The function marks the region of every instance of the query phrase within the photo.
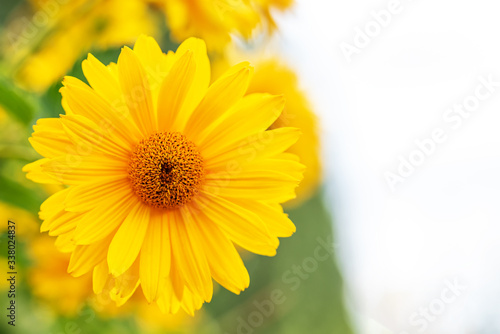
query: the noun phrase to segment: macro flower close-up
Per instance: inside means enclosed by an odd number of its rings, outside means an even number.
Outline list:
[[[248,287],[250,279],[235,245],[257,254],[274,256],[279,243],[278,237],[291,236],[296,229],[279,204],[295,197],[295,189],[301,180],[304,167],[295,155],[283,152],[299,139],[300,131],[296,128],[267,129],[282,113],[284,97],[262,93],[245,95],[254,69],[246,62],[231,68],[211,85],[209,63],[204,42],[193,38],[182,43],[176,52],[162,53],[154,38],[143,36],[138,39],[133,49],[123,48],[116,64],[104,65],[91,55],[81,65],[90,86],[75,78],[65,77],[61,91],[65,113],[59,118],[40,119],[29,142],[44,158],[25,166],[28,178],[41,183],[58,183],[70,186],[48,198],[40,208],[41,230],[58,237],[56,244],[61,251],[72,253],[68,271],[77,277],[92,270],[94,290],[98,293],[110,279],[115,285],[115,297],[118,304],[124,303],[140,286],[148,302],[156,302],[165,312],[176,313],[180,307],[190,314],[212,299],[213,289],[212,279],[236,294]]]

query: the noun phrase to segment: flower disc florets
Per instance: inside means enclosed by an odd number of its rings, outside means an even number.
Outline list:
[[[145,203],[155,208],[168,209],[176,208],[187,204],[198,192],[204,176],[203,160],[195,145],[179,132],[164,132],[154,134],[148,138],[141,140],[136,146],[130,159],[128,172],[130,181],[133,189],[139,198]]]

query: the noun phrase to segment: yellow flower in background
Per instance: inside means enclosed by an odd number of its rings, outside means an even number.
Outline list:
[[[289,8],[294,4],[294,0],[255,0],[261,10],[262,14],[267,21],[270,27],[268,28],[274,29],[276,26],[274,19],[273,19],[271,11],[275,9],[283,11]]]
[[[70,254],[59,252],[55,246],[52,237],[38,234],[29,245],[29,254],[33,263],[28,271],[29,285],[34,296],[41,302],[45,304],[58,314],[68,317],[74,317],[78,316],[86,304],[90,305],[99,317],[103,319],[134,316],[143,333],[158,330],[172,330],[187,329],[193,326],[194,322],[186,314],[168,315],[161,313],[158,305],[150,305],[136,293],[126,307],[117,308],[109,297],[109,290],[105,290],[101,295],[95,295],[92,289],[92,274],[89,273],[76,278],[66,272],[70,261]]]
[[[29,244],[29,252],[34,264],[29,270],[28,279],[34,296],[46,302],[59,314],[70,317],[76,316],[81,309],[91,293],[92,279],[91,275],[85,275],[77,278],[73,277],[67,273],[67,266],[69,262],[69,255],[58,251],[55,247],[53,239],[45,235],[40,235]]]
[[[60,2],[56,1],[32,0],[32,15],[28,21],[23,21],[24,15],[13,19],[4,36],[3,43],[4,57],[13,63],[8,66],[15,67],[14,76],[23,87],[31,90],[42,91],[59,79],[72,67],[77,59],[91,48],[100,49],[120,46],[133,43],[143,33],[152,35],[156,33],[157,28],[146,4],[140,0],[81,0]]]
[[[293,127],[300,128],[302,134],[298,141],[286,151],[297,155],[306,167],[304,174],[304,178],[296,191],[297,197],[286,203],[286,206],[295,206],[308,199],[316,190],[321,181],[320,142],[318,131],[318,122],[305,93],[300,88],[297,77],[292,70],[277,60],[273,59],[259,62],[255,66],[255,73],[250,83],[247,93],[259,93],[284,94],[286,103],[282,113],[278,119],[271,125],[270,129],[275,129],[283,127]]]
[[[105,286],[114,285],[111,295],[118,305],[125,303],[140,285],[148,302],[155,302],[166,312],[175,313],[182,307],[189,315],[211,300],[213,292],[212,278],[230,291],[238,293],[249,286],[249,276],[234,244],[257,254],[274,256],[279,243],[278,237],[289,237],[296,229],[279,204],[295,198],[295,189],[302,178],[303,166],[294,154],[284,153],[299,137],[299,130],[291,127],[268,129],[280,115],[284,105],[284,97],[267,94],[246,94],[253,70],[248,63],[241,63],[231,68],[210,86],[210,66],[204,42],[194,38],[187,39],[176,51],[163,54],[154,39],[142,36],[132,49],[123,48],[117,63],[105,66],[90,54],[82,68],[90,86],[73,77],[66,77],[61,91],[66,114],[59,118],[38,120],[30,142],[44,158],[26,166],[27,176],[38,183],[67,183],[68,188],[53,195],[42,204],[40,218],[44,221],[41,229],[57,237],[56,244],[61,251],[72,253],[68,270],[76,277],[93,270],[94,291],[99,294]]]
[[[5,223],[0,224],[0,233],[7,231],[7,221],[10,220],[17,222],[16,227],[16,234],[23,237],[25,239],[30,240],[34,235],[38,234],[39,228],[39,223],[37,217],[31,213],[23,209],[21,209],[7,203],[0,201],[0,220]]]
[[[244,54],[233,48],[228,50],[226,56],[213,63],[213,71],[216,77],[228,68],[233,59],[249,58],[255,58],[255,71],[246,94],[261,93],[284,94],[286,102],[282,114],[269,128],[275,129],[282,127],[295,127],[300,129],[302,134],[298,141],[286,151],[295,154],[300,158],[300,162],[306,166],[304,178],[296,190],[297,197],[285,203],[285,207],[295,207],[310,198],[320,185],[322,172],[321,163],[320,140],[318,130],[318,121],[305,92],[301,90],[299,81],[294,71],[278,59],[262,55],[256,55]]]
[[[7,233],[8,224],[6,223],[10,220],[14,222],[16,236],[28,241],[32,239],[34,235],[37,235],[39,231],[39,226],[38,219],[34,215],[27,211],[16,207],[7,203],[0,201],[0,220],[3,224],[0,224],[0,234]],[[2,267],[8,268],[7,250],[0,255]],[[0,291],[7,290],[11,283],[5,279],[0,279]],[[5,242],[5,249],[7,249],[7,242]]]
[[[231,39],[231,33],[241,36],[246,39],[250,38],[255,28],[261,27],[270,30],[276,28],[271,13],[271,9],[285,10],[292,4],[293,0],[170,0],[148,0],[163,9],[166,15],[168,27],[174,40],[181,41],[191,36],[199,37],[205,40],[210,50],[220,51]]]

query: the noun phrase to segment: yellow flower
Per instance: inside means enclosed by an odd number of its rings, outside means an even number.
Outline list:
[[[299,205],[309,198],[317,189],[321,181],[320,141],[318,131],[318,122],[305,93],[301,89],[296,74],[286,65],[277,59],[270,58],[263,55],[257,55],[244,54],[234,49],[229,49],[226,56],[214,63],[213,72],[217,74],[228,68],[233,59],[238,59],[246,57],[255,58],[255,72],[249,86],[247,94],[258,93],[284,94],[286,102],[282,114],[270,127],[274,129],[282,127],[295,127],[300,129],[302,134],[298,141],[286,151],[297,155],[306,167],[304,178],[296,190],[297,197],[285,203],[285,207],[293,207]]]
[[[33,263],[28,272],[28,279],[31,291],[36,298],[49,306],[58,314],[69,317],[74,317],[78,315],[86,303],[90,305],[100,318],[106,319],[110,318],[135,316],[137,323],[145,330],[141,332],[152,332],[156,330],[177,330],[193,326],[193,320],[184,314],[166,315],[161,313],[157,305],[150,305],[136,293],[126,307],[116,307],[110,298],[108,290],[103,291],[100,295],[94,295],[92,288],[92,275],[89,273],[76,278],[67,273],[67,268],[70,261],[70,254],[59,252],[50,237],[39,234],[29,245],[29,254]]]
[[[273,9],[277,9],[283,11],[289,8],[293,5],[294,1],[295,0],[255,0],[258,5],[260,6],[262,13],[263,16],[267,21],[270,26],[271,29],[275,28],[276,25],[273,18],[271,14],[271,10]]]
[[[14,225],[9,226],[15,226],[15,235],[17,240],[29,241],[36,235],[38,234],[39,227],[39,223],[36,217],[28,211],[16,207],[10,204],[0,201],[0,221],[2,222],[0,225],[0,234],[4,234],[5,240],[3,244],[7,250],[8,230],[9,220],[14,222]],[[4,268],[8,268],[8,260],[7,256],[9,255],[6,250],[0,257],[1,264]],[[5,278],[0,281],[0,292],[6,291],[11,284]],[[18,247],[17,241],[16,244]]]
[[[68,270],[76,277],[93,270],[94,291],[98,293],[109,283],[116,287],[111,293],[117,304],[123,304],[140,285],[148,302],[156,302],[165,312],[176,313],[181,307],[191,314],[213,296],[212,278],[230,291],[238,293],[249,285],[248,273],[233,243],[257,254],[274,256],[279,243],[278,237],[289,237],[296,229],[279,204],[295,197],[294,190],[302,178],[303,167],[294,154],[284,153],[299,137],[299,129],[289,127],[267,130],[280,116],[285,98],[268,94],[245,95],[253,71],[247,62],[231,68],[210,86],[210,67],[204,42],[194,38],[187,39],[176,51],[163,54],[153,38],[140,37],[133,49],[123,48],[117,63],[106,67],[90,54],[82,68],[91,87],[72,77],[66,77],[61,91],[66,114],[56,119],[40,119],[29,142],[44,158],[27,165],[24,169],[32,180],[44,183],[60,182],[70,186],[45,200],[41,208],[42,230],[58,237],[56,244],[60,250],[73,252]]]
[[[274,22],[270,13],[271,8],[282,10],[286,9],[292,4],[293,0],[186,0],[149,0],[162,7],[165,12],[167,19],[167,23],[172,35],[173,39],[180,41],[190,36],[194,36],[199,37],[205,40],[208,46],[209,50],[215,50],[220,51],[231,39],[231,34],[237,34],[247,39],[250,38],[254,29],[260,26],[268,25],[268,29],[272,30],[275,26]]]
[[[56,1],[32,0],[33,14],[26,23],[16,27],[16,22],[23,22],[22,19],[15,20],[8,29],[6,35],[10,37],[4,52],[12,62],[15,69],[14,76],[24,88],[37,91],[42,91],[59,79],[68,71],[82,54],[92,48],[104,48],[133,43],[143,33],[154,34],[157,29],[146,5],[140,0],[82,0],[58,2]]]
[[[0,221],[4,222],[0,226],[0,233],[7,231],[7,221],[10,220],[17,224],[15,225],[16,235],[23,237],[23,239],[31,239],[35,235],[37,235],[39,227],[39,223],[37,219],[33,214],[28,211],[14,206],[4,202],[0,201]]]
[[[67,266],[69,262],[69,254],[59,252],[54,246],[54,241],[49,237],[44,235],[34,239],[29,245],[29,251],[34,264],[29,270],[28,278],[31,289],[34,296],[48,304],[59,314],[66,316],[76,316],[88,298],[91,292],[92,280],[91,275],[85,275],[75,278],[67,273]]]

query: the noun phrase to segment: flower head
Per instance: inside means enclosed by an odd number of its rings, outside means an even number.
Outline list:
[[[211,85],[209,63],[204,42],[194,38],[187,39],[175,52],[163,54],[153,38],[142,36],[132,49],[123,48],[117,63],[105,66],[91,55],[83,63],[83,69],[90,86],[72,77],[66,77],[61,91],[66,114],[57,119],[39,119],[29,142],[44,158],[25,166],[28,178],[40,183],[61,183],[70,186],[50,197],[41,206],[42,230],[57,237],[56,245],[62,252],[72,252],[68,270],[76,277],[93,270],[94,291],[99,294],[105,286],[112,285],[111,298],[122,305],[140,286],[148,302],[156,302],[165,311],[174,313],[181,308],[191,314],[212,298],[213,290],[212,278],[232,292],[238,293],[249,286],[249,276],[234,244],[255,253],[270,256],[275,254],[281,237],[290,236],[296,228],[283,212],[280,204],[293,198],[304,168],[294,154],[284,153],[298,138],[300,130],[287,127],[268,129],[280,115],[284,105],[284,97],[267,94],[246,94],[253,70],[246,62],[231,68]]]
[[[149,12],[148,7],[142,0],[104,0],[94,1],[84,0],[62,1],[30,0],[32,17],[14,17],[7,28],[2,50],[5,59],[9,61],[9,66],[13,68],[15,77],[20,85],[27,89],[37,91],[43,91],[60,78],[71,69],[77,59],[90,49],[104,49],[110,47],[118,47],[125,44],[133,43],[141,33],[155,34],[157,30],[152,16]],[[47,19],[46,23],[40,24],[40,17]]]
[[[182,40],[190,36],[195,36],[205,39],[210,50],[221,50],[231,39],[231,34],[236,34],[248,39],[252,34],[255,28],[260,26],[267,27],[269,31],[275,28],[275,24],[271,14],[271,9],[275,9],[284,10],[291,6],[293,0],[191,0],[187,1],[179,0],[148,0],[163,8],[167,18],[167,23],[171,32],[173,39],[178,40]]]

